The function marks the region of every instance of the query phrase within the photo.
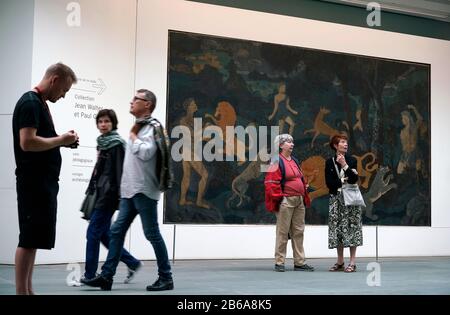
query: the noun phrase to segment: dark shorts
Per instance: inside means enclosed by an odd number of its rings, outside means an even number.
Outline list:
[[[57,196],[59,189],[58,180],[54,178],[38,177],[40,176],[30,177],[24,178],[17,178],[16,182],[18,205],[19,228],[20,230],[18,247],[26,248],[49,249],[53,248],[55,243],[57,207]]]

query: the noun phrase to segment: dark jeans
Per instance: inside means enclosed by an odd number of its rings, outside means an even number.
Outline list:
[[[88,279],[95,277],[98,265],[100,245],[100,241],[106,248],[109,248],[111,219],[113,215],[112,211],[100,209],[94,209],[89,224],[87,231],[86,260],[84,277]],[[120,255],[120,261],[126,264],[129,268],[134,269],[140,265],[140,261],[133,257],[129,252],[122,248]]]
[[[118,218],[111,227],[111,236],[110,247],[107,259],[105,263],[102,267],[102,276],[112,280],[115,273],[120,257],[120,251],[123,246],[126,233],[135,218],[139,213],[141,220],[145,237],[150,242],[153,247],[157,261],[159,277],[164,280],[168,280],[172,279],[172,274],[167,251],[165,243],[160,233],[157,218],[157,201],[149,198],[140,193],[130,198],[122,198],[120,202]]]

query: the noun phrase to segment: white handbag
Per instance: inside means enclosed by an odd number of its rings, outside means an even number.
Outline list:
[[[342,191],[344,202],[346,206],[362,206],[366,207],[364,200],[358,186],[358,184],[352,184],[344,183],[342,186]]]
[[[358,184],[351,184],[343,182],[342,185],[342,193],[344,201],[345,206],[362,206],[366,207],[364,200],[359,188]],[[340,176],[340,173],[334,160],[332,157],[334,165],[339,178],[342,180],[343,176]]]

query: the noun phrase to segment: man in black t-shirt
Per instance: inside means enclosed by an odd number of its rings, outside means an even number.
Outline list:
[[[12,121],[16,167],[16,183],[18,206],[19,228],[19,243],[16,251],[15,260],[16,294],[33,295],[32,280],[36,249],[50,249],[54,247],[56,230],[57,195],[59,188],[58,182],[61,165],[61,157],[59,149],[61,146],[76,147],[78,143],[78,136],[73,130],[61,135],[56,133],[51,114],[46,101],[55,102],[65,95],[77,79],[72,69],[60,62],[49,67],[40,83],[31,91],[27,92],[20,98],[15,107]]]

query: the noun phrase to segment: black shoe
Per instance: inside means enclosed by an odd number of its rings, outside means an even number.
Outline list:
[[[158,278],[153,284],[146,287],[146,290],[149,291],[158,291],[169,290],[173,290],[174,288],[173,280],[172,279],[168,280],[163,280],[165,279]]]
[[[90,278],[87,278],[84,276],[81,277],[79,282],[80,282],[81,285],[87,284],[85,282],[93,279],[98,276],[100,275],[97,272],[94,277]]]
[[[85,278],[83,275],[80,279],[81,286],[82,285],[86,284],[86,280],[87,281],[91,280],[91,278]]]
[[[283,264],[281,265],[275,264],[274,269],[274,271],[281,272],[285,272],[285,265]]]
[[[83,283],[88,286],[95,287],[100,287],[102,290],[109,291],[111,290],[112,284],[113,283],[112,279],[108,279],[105,277],[101,275],[91,279],[84,279],[84,281]]]
[[[304,264],[300,266],[294,265],[294,270],[297,271],[307,271],[311,272],[314,271],[314,267],[310,266],[306,264]]]

